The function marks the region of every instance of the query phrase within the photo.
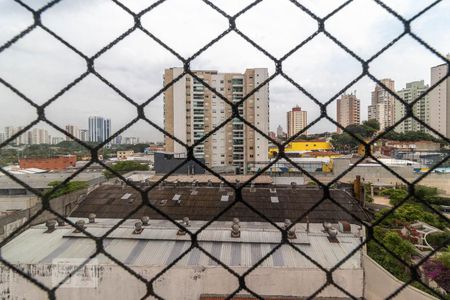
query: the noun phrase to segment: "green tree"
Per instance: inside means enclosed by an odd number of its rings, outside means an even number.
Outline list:
[[[378,131],[380,128],[380,126],[379,122],[375,119],[368,119],[370,120],[363,121],[362,125],[375,131]]]
[[[88,187],[88,183],[84,181],[70,181],[62,186],[62,187],[58,188],[55,192],[49,191],[46,193],[50,194],[50,199],[56,198],[66,194],[68,194],[78,190],[84,189]],[[52,189],[56,187],[61,184],[61,181],[53,181],[48,184],[48,186]]]
[[[112,170],[113,170],[120,174],[124,174],[133,171],[145,171],[149,170],[149,166],[147,164],[143,164],[133,161],[120,161],[110,166]],[[108,178],[112,178],[116,176],[113,173],[108,170],[104,172],[104,175]]]

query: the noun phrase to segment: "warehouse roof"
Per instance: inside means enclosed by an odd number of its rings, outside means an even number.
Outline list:
[[[106,251],[127,265],[136,266],[165,266],[171,263],[191,246],[189,235],[177,235],[178,228],[167,220],[150,220],[150,224],[139,234],[133,234],[135,220],[127,220],[102,241]],[[214,222],[198,235],[199,246],[230,267],[250,267],[260,260],[263,256],[276,247],[281,240],[281,233],[268,223],[250,222],[240,222],[241,236],[235,239],[230,236],[232,222]],[[45,225],[38,225],[30,228],[2,248],[2,257],[14,264],[50,264],[56,259],[76,259],[86,258],[95,252],[96,244],[82,233],[74,233],[74,228],[68,225],[58,227],[49,234]],[[294,247],[302,251],[326,268],[331,268],[344,258],[360,244],[359,226],[351,225],[351,232],[337,234],[338,243],[331,243],[321,224],[310,224],[310,233],[305,233],[306,224],[296,224],[296,238],[291,240],[294,246],[284,245],[262,263],[261,267],[310,268],[318,268],[305,257],[297,252]],[[178,262],[176,266],[217,266],[216,262],[205,255],[195,247]],[[96,223],[86,223],[86,230],[97,237],[102,235],[120,220],[114,219],[96,219]],[[339,267],[345,269],[361,269],[361,253],[358,251]],[[109,258],[103,255],[97,255],[96,259],[99,264],[114,264]],[[189,229],[196,232],[205,222],[192,221]],[[70,219],[75,222],[76,218]]]
[[[172,186],[158,187],[151,190],[148,196],[150,203],[171,217],[177,219],[188,217],[192,220],[210,220],[233,203],[235,198],[234,191],[230,188],[211,186],[192,187],[184,185]],[[281,222],[287,219],[296,220],[323,199],[323,191],[317,187],[300,187],[295,188],[275,186],[257,186],[253,188],[244,188],[242,192],[243,199],[256,210],[266,216],[272,221]],[[141,203],[141,195],[133,189],[125,186],[115,185],[105,185],[90,193],[71,215],[73,217],[88,217],[89,213],[94,213],[101,218],[124,218]],[[328,198],[307,214],[310,222],[320,223],[325,221],[334,223],[343,220],[356,224],[360,223]],[[346,192],[341,190],[331,190],[331,197],[347,210],[360,219],[366,221],[367,217],[364,211],[356,200]],[[223,215],[218,219],[224,221],[238,218],[243,221],[248,221],[252,222],[265,221],[241,202],[237,202]],[[136,219],[146,215],[153,219],[163,219],[164,217],[150,207],[146,206],[133,215]],[[301,221],[306,222],[306,217]]]
[[[73,174],[73,172],[56,172],[52,173],[32,174],[14,174],[15,177],[31,186],[32,188],[41,189],[49,188],[48,183],[55,181],[62,181],[64,180]],[[17,183],[7,176],[0,173],[0,189],[23,189],[24,187]],[[100,172],[82,172],[76,176],[73,180],[78,181],[89,181],[101,178],[103,178],[103,174]]]

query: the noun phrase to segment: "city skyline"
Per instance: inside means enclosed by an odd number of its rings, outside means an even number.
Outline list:
[[[71,51],[41,31],[36,31],[6,50],[0,61],[0,76],[41,105],[74,78],[84,71],[85,62]],[[135,101],[141,104],[162,88],[162,76],[164,68],[181,66],[181,62],[138,30],[126,38],[126,43],[119,43],[96,60],[95,67],[97,71]],[[361,73],[361,66],[324,36],[319,35],[285,61],[284,71],[323,103]],[[300,12],[289,2],[264,1],[246,14],[237,19],[237,25],[247,34],[278,57],[291,49],[317,27],[316,23]],[[124,126],[137,115],[136,109],[93,75],[89,75],[45,109],[47,117],[62,128],[67,124],[80,124],[87,114],[105,114],[115,121],[115,130]],[[364,58],[368,58],[401,33],[402,24],[374,3],[360,1],[350,5],[328,21],[330,32],[338,37],[346,45]],[[87,14],[95,16],[88,8],[74,5],[68,1],[57,4],[59,18],[45,14],[45,20],[52,29],[89,55],[93,54],[121,33],[131,21],[123,16],[121,11],[112,9],[114,5],[99,3],[97,9],[111,9],[112,30],[100,40],[95,34],[84,34],[91,32],[90,28],[101,25],[102,19],[93,17],[88,26],[77,22]],[[410,38],[405,36],[395,45],[377,58],[370,66],[370,70],[378,79],[390,77],[401,87],[410,82],[424,79],[428,85],[430,67],[441,64],[440,60]],[[183,22],[192,25],[182,27],[194,28],[205,19],[188,17],[193,13],[204,12],[207,20],[218,18],[217,22],[209,22],[208,34],[201,32],[196,36],[174,32],[166,26],[156,26],[156,35],[180,52],[182,56],[187,56],[205,44],[228,23],[200,2],[190,5],[179,3],[183,14],[174,12],[175,18],[167,21],[156,12],[168,11],[170,4],[163,3],[151,14],[152,18],[144,18],[143,26],[150,26],[154,23]],[[269,77],[275,70],[274,63],[235,34],[231,33],[191,62],[191,69],[216,69],[225,72],[234,72],[253,67],[269,67]],[[270,113],[270,130],[275,131],[278,124],[285,124],[285,112],[297,104],[307,111],[310,123],[320,115],[320,110],[312,101],[284,79],[278,76],[271,81]],[[444,31],[446,26],[437,24],[446,18],[444,13],[450,4],[442,2],[411,24],[412,28],[443,55],[449,52],[450,37]],[[1,127],[9,125],[17,126],[27,124],[36,118],[35,110],[4,86],[0,84],[0,102],[12,110],[21,112],[20,116],[0,113]],[[31,17],[20,14],[23,10],[15,3],[1,3],[2,10],[10,12],[7,17],[8,29],[0,32],[0,41],[4,41],[25,27]],[[357,90],[357,97],[361,99],[361,120],[366,119],[370,95],[375,83],[365,78],[347,90]],[[124,134],[161,142],[162,134],[143,121],[131,127]],[[163,100],[160,95],[145,110],[148,118],[162,127]],[[394,3],[396,9],[404,15],[411,16],[426,4],[410,1],[409,5]],[[271,27],[257,21],[276,10],[285,17],[286,21]],[[305,5],[323,17],[332,7],[313,1],[305,1]],[[321,121],[308,131],[312,133],[335,130],[335,126],[327,121]],[[217,5],[228,11],[237,11],[239,4],[232,1],[223,1]],[[295,37],[283,32],[287,25],[305,29]],[[351,26],[352,34],[338,21],[350,17],[356,26]],[[336,103],[332,103],[327,111],[332,118],[336,118]],[[241,50],[239,56],[229,55],[237,48]],[[75,29],[67,30],[69,24],[78,24]],[[67,116],[63,112],[68,109],[73,113]],[[36,8],[40,3],[28,3]],[[30,67],[41,70],[37,74]]]

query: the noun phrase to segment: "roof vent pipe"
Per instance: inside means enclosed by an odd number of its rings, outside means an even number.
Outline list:
[[[323,222],[323,224],[322,224],[324,229],[323,232],[328,232],[328,230],[332,227],[331,223],[327,222]]]
[[[182,221],[182,225],[185,227],[189,227],[190,225],[190,221],[188,217],[184,217]],[[185,235],[186,233],[187,232],[183,229],[181,228],[177,231],[177,235]]]
[[[142,216],[141,219],[141,221],[145,227],[146,226],[149,225],[150,218],[148,217],[150,216]]]
[[[87,228],[85,226],[85,221],[83,220],[80,220],[76,221],[75,225],[75,229],[74,233],[80,233],[82,229],[83,229]]]
[[[139,221],[135,223],[135,228],[133,232],[133,234],[141,234],[144,228],[143,227],[143,223],[140,221]]]
[[[239,219],[237,218],[233,218],[233,223],[231,227],[231,237],[234,238],[239,238],[240,236],[240,228]]]
[[[208,179],[207,185],[208,187],[212,187],[212,183],[211,179]]]
[[[165,183],[164,180],[162,181],[158,184],[158,190],[163,190],[164,188]]]
[[[96,214],[92,213],[90,213],[88,217],[89,223],[95,223]]]
[[[294,190],[297,188],[297,183],[293,181],[289,184],[291,185],[291,189]]]
[[[240,180],[239,179],[235,179],[235,184],[236,188],[239,188],[240,186]]]
[[[46,224],[47,229],[46,233],[50,233],[54,231],[56,228],[56,222],[57,224],[56,220],[52,219],[48,220],[47,219]]]
[[[219,187],[220,191],[224,191],[225,190],[224,185],[223,181],[222,183],[221,181]]]
[[[250,192],[256,192],[255,184],[253,181],[250,186]]]
[[[287,231],[288,230],[287,235],[288,239],[294,239],[296,238],[295,227],[296,226],[292,226],[289,230],[288,227],[292,225],[292,223],[290,219],[285,219],[284,223],[284,227]]]
[[[183,220],[184,225],[185,227],[189,227],[190,225],[190,221],[188,217],[184,217]]]
[[[338,230],[336,228],[332,227],[328,230],[328,234],[329,234],[331,238],[336,238],[337,234],[338,234]]]

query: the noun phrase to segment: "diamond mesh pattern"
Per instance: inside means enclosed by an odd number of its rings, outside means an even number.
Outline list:
[[[209,0],[201,0],[228,21],[229,27],[189,57],[182,56],[141,25],[141,18],[167,0],[159,0],[138,13],[134,12],[118,0],[110,0],[133,18],[134,24],[110,43],[92,56],[86,55],[46,26],[41,20],[41,15],[63,0],[55,0],[36,10],[19,0],[13,0],[34,16],[34,23],[0,47],[0,54],[18,41],[37,29],[41,29],[85,60],[86,70],[43,104],[37,104],[1,77],[0,82],[36,109],[37,118],[7,140],[0,144],[1,149],[38,123],[43,122],[76,141],[91,152],[91,161],[81,168],[48,193],[41,193],[2,168],[1,172],[42,199],[42,208],[0,243],[1,248],[46,210],[75,227],[75,224],[53,209],[50,204],[51,195],[94,163],[98,163],[141,194],[142,203],[101,237],[96,237],[85,230],[81,231],[96,243],[96,251],[70,274],[72,275],[79,270],[98,254],[103,254],[147,286],[147,293],[143,298],[152,296],[158,299],[163,299],[154,289],[154,283],[195,247],[230,273],[238,281],[239,287],[226,298],[231,299],[241,291],[245,291],[259,299],[264,299],[246,285],[246,277],[282,246],[287,245],[309,260],[326,274],[326,283],[307,298],[314,298],[329,285],[334,286],[350,298],[356,298],[333,280],[333,273],[349,258],[370,241],[374,241],[386,251],[410,269],[411,278],[387,298],[393,298],[411,283],[417,282],[437,297],[443,298],[421,281],[417,269],[440,248],[434,250],[414,265],[410,265],[393,252],[374,236],[374,228],[389,216],[411,196],[415,196],[424,205],[449,225],[449,220],[426,201],[416,195],[415,186],[431,172],[448,160],[449,156],[412,182],[410,182],[384,164],[371,153],[371,146],[383,137],[396,126],[408,118],[414,119],[446,142],[450,140],[413,115],[412,106],[434,88],[450,76],[450,67],[446,75],[412,103],[407,103],[389,89],[369,71],[370,64],[381,54],[399,41],[403,36],[409,36],[430,52],[444,61],[450,66],[450,62],[411,30],[411,23],[440,2],[435,1],[407,20],[381,0],[373,1],[403,24],[403,32],[366,61],[326,30],[327,21],[354,1],[347,1],[322,18],[300,3],[295,0],[290,0],[296,7],[317,22],[319,29],[280,58],[274,56],[241,31],[236,25],[236,20],[261,2],[257,0],[247,6],[234,15],[230,15]],[[175,170],[163,176],[159,181],[144,189],[134,184],[113,170],[99,159],[99,152],[107,144],[141,119],[185,147],[188,154],[185,162],[194,161],[220,179],[235,191],[235,200],[194,233],[151,204],[148,198],[148,192],[170,176]],[[136,108],[137,116],[108,139],[99,145],[91,146],[71,135],[47,118],[45,112],[46,108],[90,74],[96,77]],[[184,67],[184,72],[140,105],[95,70],[95,61],[119,42],[135,31],[140,31],[180,60]],[[190,236],[191,244],[180,256],[149,280],[144,278],[104,249],[103,240],[143,206],[149,206]],[[191,75],[219,98],[226,102],[232,109],[232,116],[211,131],[193,145],[187,145],[163,129],[145,115],[144,108],[185,75]],[[265,255],[243,274],[239,274],[201,247],[198,241],[199,234],[212,223],[217,220],[237,203],[241,203],[264,220],[278,229],[282,235],[280,243]],[[190,63],[209,48],[231,32],[235,33],[250,45],[271,60],[275,66],[275,73],[236,103],[231,102],[195,74],[190,67]],[[193,149],[233,119],[237,118],[277,146],[279,150],[276,158],[247,181],[236,186],[211,169],[195,157]],[[323,190],[323,198],[291,224],[290,228],[282,228],[249,204],[242,196],[242,189],[276,163],[279,159],[284,159],[300,170]],[[363,224],[367,233],[365,240],[334,267],[328,270],[291,243],[287,237],[288,230],[318,206],[325,200],[331,201]],[[320,110],[321,114],[305,128],[283,143],[274,140],[256,127],[239,114],[238,106],[242,104],[258,90],[277,76],[284,78],[313,101]],[[365,223],[332,198],[330,191],[331,186],[353,169],[359,162],[368,157],[374,159],[408,187],[408,196],[380,218],[372,224]],[[361,64],[362,72],[326,102],[322,103],[300,84],[286,74],[283,70],[285,60],[321,33]],[[323,119],[328,120],[365,146],[365,156],[326,185],[298,165],[285,154],[283,147]],[[405,117],[369,142],[365,142],[342,126],[327,114],[327,107],[352,85],[365,76],[382,87],[408,108]],[[49,288],[9,262],[2,257],[0,261],[47,293],[50,299],[56,299],[56,291],[70,276],[66,278],[53,288]]]

